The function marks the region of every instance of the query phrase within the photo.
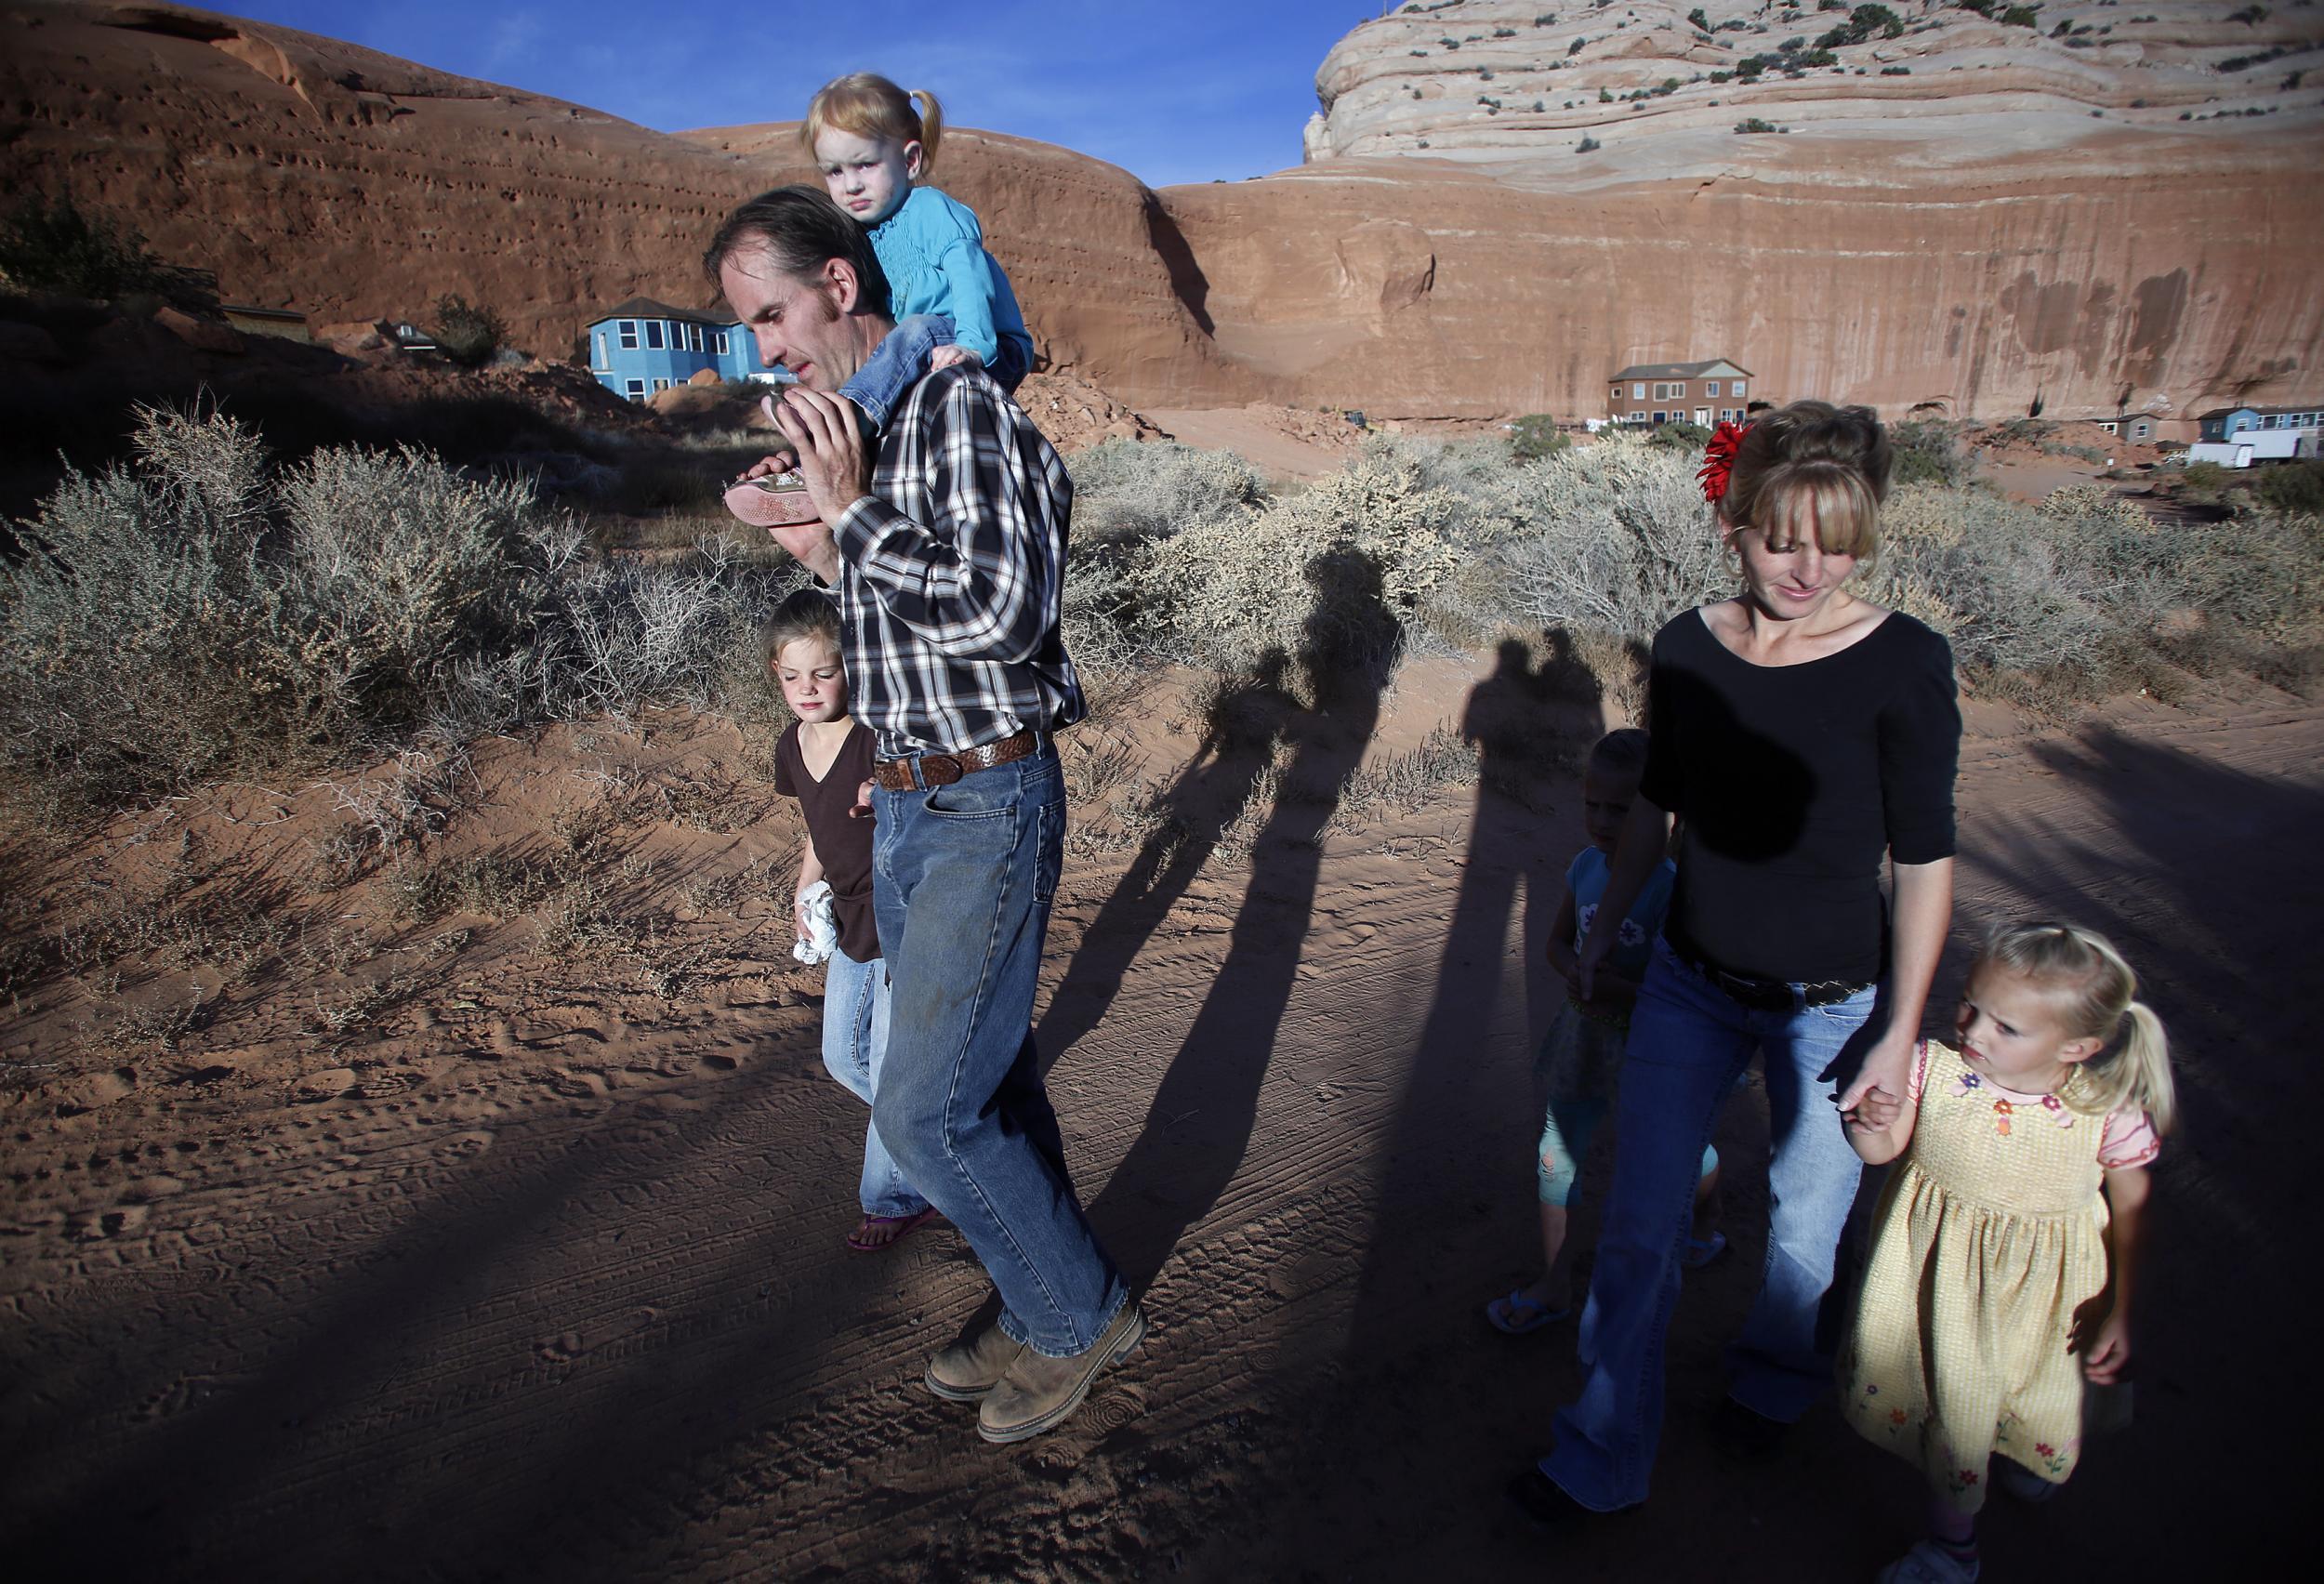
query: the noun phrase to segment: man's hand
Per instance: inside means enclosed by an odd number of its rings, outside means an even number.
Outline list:
[[[946,345],[933,350],[930,356],[931,372],[957,365],[964,364],[972,367],[983,367],[982,359],[973,350],[957,345]]]
[[[799,469],[811,496],[826,522],[835,522],[848,508],[869,494],[869,468],[853,404],[835,396],[794,386],[774,410],[778,427],[799,450]]]

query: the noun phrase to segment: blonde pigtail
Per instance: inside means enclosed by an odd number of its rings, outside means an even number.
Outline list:
[[[2172,1132],[2176,1121],[2175,1087],[2169,1062],[2168,1039],[2160,1018],[2143,1001],[2133,1000],[2126,1011],[2130,1025],[2118,1064],[2125,1070],[2133,1095],[2149,1115],[2159,1135]]]
[[[918,139],[921,145],[921,177],[924,180],[935,161],[944,127],[944,121],[940,104],[931,92],[915,89],[910,91],[908,98],[918,108],[920,129]]]

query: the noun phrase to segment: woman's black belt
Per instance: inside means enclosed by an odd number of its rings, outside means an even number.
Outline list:
[[[1868,983],[1839,981],[1794,983],[1735,974],[1713,965],[1685,946],[1665,935],[1673,954],[1738,1005],[1754,1010],[1787,1011],[1800,1006],[1814,1008],[1837,1004],[1851,999],[1871,986]]]

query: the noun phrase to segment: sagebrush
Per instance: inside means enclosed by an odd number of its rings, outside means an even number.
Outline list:
[[[257,434],[223,416],[150,410],[140,414],[131,459],[95,477],[73,472],[17,535],[28,556],[0,569],[0,774],[75,801],[105,803],[233,772],[255,772],[428,733],[452,742],[523,721],[629,711],[651,698],[709,705],[764,686],[746,658],[748,631],[800,573],[740,565],[717,543],[664,565],[588,559],[574,521],[541,506],[522,480],[466,478],[418,450],[332,449],[288,467],[272,466]]]

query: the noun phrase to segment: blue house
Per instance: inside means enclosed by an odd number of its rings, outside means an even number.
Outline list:
[[[2200,440],[2207,442],[2224,442],[2243,430],[2293,430],[2317,429],[2324,418],[2324,402],[2302,407],[2278,407],[2260,408],[2243,407],[2214,409],[2199,416]]]
[[[675,308],[653,299],[638,297],[605,311],[587,327],[590,372],[610,389],[632,401],[642,402],[655,392],[684,383],[706,369],[730,380],[780,381],[788,378],[759,362],[753,337],[739,322],[704,312]]]

